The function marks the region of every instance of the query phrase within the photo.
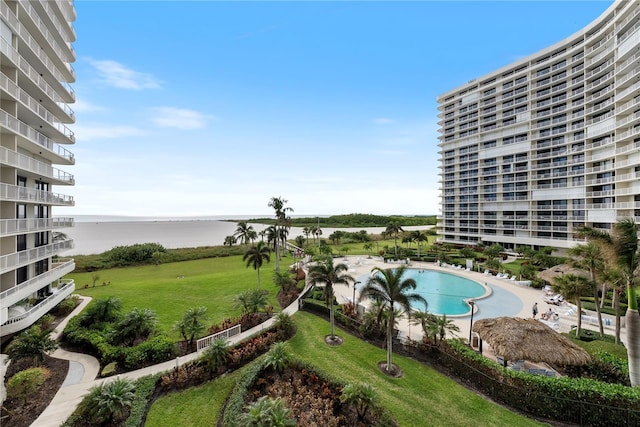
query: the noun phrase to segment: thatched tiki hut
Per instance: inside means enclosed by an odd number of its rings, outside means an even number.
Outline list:
[[[504,358],[505,366],[507,361],[526,360],[536,363],[543,362],[553,366],[582,365],[590,362],[590,355],[584,350],[566,338],[538,320],[506,317],[499,317],[479,320],[474,323],[472,329],[480,338],[480,349],[483,340],[487,342],[495,352],[495,354]]]
[[[560,264],[539,272],[538,271],[537,277],[547,282],[553,284],[554,278],[562,276],[566,274],[572,274],[589,278],[589,274],[583,270],[577,269],[569,265],[565,264]]]

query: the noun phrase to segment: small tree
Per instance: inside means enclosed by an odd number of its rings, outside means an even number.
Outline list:
[[[129,346],[133,345],[137,339],[149,337],[157,328],[158,320],[156,313],[152,310],[147,308],[134,308],[121,319],[115,327],[113,334],[113,341],[118,344],[123,343]]]
[[[45,368],[37,367],[35,368],[27,369],[19,372],[12,376],[7,383],[7,395],[10,397],[15,397],[22,400],[22,404],[26,405],[29,396],[36,392],[46,379],[50,377],[50,372]]]
[[[85,408],[89,411],[91,418],[102,424],[112,424],[117,425],[125,419],[128,411],[132,404],[135,396],[134,393],[135,388],[133,384],[129,379],[123,378],[118,378],[107,384],[103,383],[90,390],[88,397],[89,401]]]
[[[219,338],[214,340],[212,344],[206,348],[201,358],[205,363],[209,372],[211,378],[222,367],[226,364],[230,356],[230,351],[227,344],[227,340],[223,338]]]
[[[266,354],[264,363],[266,368],[271,368],[280,373],[284,372],[285,369],[289,366],[293,359],[293,356],[288,352],[288,348],[285,342],[275,342],[271,347],[268,353]]]
[[[374,406],[376,399],[375,391],[370,384],[358,383],[349,383],[343,389],[340,399],[343,402],[354,407],[359,421],[364,421],[368,409]]]
[[[288,427],[297,425],[295,420],[291,418],[291,412],[285,405],[284,401],[280,398],[272,398],[268,396],[262,396],[255,402],[247,407],[247,411],[243,416],[242,425],[248,427]]]
[[[192,348],[195,338],[203,333],[206,328],[206,322],[208,321],[207,308],[203,306],[188,309],[181,320],[175,323],[173,328],[180,333],[183,338],[188,344],[188,348]]]
[[[39,366],[44,360],[44,356],[49,353],[55,351],[58,347],[57,341],[51,338],[48,331],[43,331],[39,326],[34,325],[16,337],[10,345],[8,349],[8,354],[12,359],[31,358],[34,366]]]
[[[84,314],[82,323],[86,326],[94,323],[109,322],[115,321],[119,319],[122,306],[121,300],[117,297],[111,295],[110,297],[96,300],[88,307],[85,314]]]
[[[261,286],[260,277],[260,268],[265,261],[270,263],[270,250],[268,246],[263,242],[259,242],[246,251],[243,257],[243,261],[246,261],[246,267],[252,266],[257,271],[258,281],[258,290]]]

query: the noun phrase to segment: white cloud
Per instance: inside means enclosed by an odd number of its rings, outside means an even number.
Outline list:
[[[394,124],[397,122],[394,119],[381,117],[382,118],[376,118],[373,120],[373,124],[378,125],[385,125]]]
[[[110,60],[90,60],[91,65],[96,69],[98,74],[104,83],[117,88],[131,90],[156,89],[161,87],[161,82],[150,74],[140,72],[133,70],[118,62]]]
[[[160,107],[152,109],[156,115],[151,119],[153,123],[160,127],[171,128],[175,128],[185,130],[204,128],[209,120],[215,119],[215,116],[208,115],[192,110],[170,107]]]
[[[78,98],[71,106],[75,113],[82,112],[91,112],[104,111],[106,108],[91,103]]]
[[[103,124],[98,125],[74,125],[73,129],[75,134],[76,138],[83,141],[87,141],[99,139],[108,139],[133,136],[140,136],[145,134],[144,130],[131,126],[111,126]]]

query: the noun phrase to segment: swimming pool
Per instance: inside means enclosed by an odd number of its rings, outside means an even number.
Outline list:
[[[416,292],[423,296],[428,302],[428,312],[440,315],[445,314],[448,316],[460,316],[469,315],[471,311],[470,305],[464,301],[468,299],[484,296],[491,290],[474,281],[452,274],[437,271],[411,268],[406,268],[403,278],[412,278],[417,282]],[[415,310],[424,311],[424,304],[418,303],[412,306]]]

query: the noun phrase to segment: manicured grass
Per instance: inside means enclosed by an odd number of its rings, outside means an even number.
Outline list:
[[[408,358],[394,355],[394,363],[400,366],[404,373],[403,377],[398,379],[389,378],[378,370],[377,362],[386,360],[386,352],[341,331],[339,333],[345,340],[342,346],[328,347],[324,342],[324,337],[329,331],[328,323],[314,315],[302,311],[294,316],[299,330],[289,344],[297,356],[312,363],[332,375],[347,381],[360,381],[372,384],[384,406],[389,409],[400,426],[475,426],[479,424],[486,426],[531,426],[540,424],[510,411],[470,391],[449,378],[436,371]]]
[[[394,356],[394,362],[402,368],[404,376],[398,379],[387,377],[378,370],[376,362],[386,360],[386,352],[353,337],[342,331],[338,333],[346,340],[342,346],[330,347],[325,344],[323,337],[329,333],[329,323],[309,313],[299,312],[294,317],[299,330],[288,346],[298,358],[308,361],[333,376],[342,380],[366,382],[372,384],[383,406],[389,409],[400,426],[477,426],[533,426],[541,424],[514,413],[470,391],[444,375],[408,358]],[[209,384],[160,399],[153,404],[146,426],[150,427],[176,425],[214,425],[219,413],[202,406],[220,408],[230,389],[228,377],[219,379]],[[194,424],[184,424],[184,420],[198,416],[198,422]]]
[[[232,390],[237,380],[244,373],[244,368],[209,383],[180,392],[170,394],[162,397],[155,401],[150,409],[145,423],[145,427],[173,427],[177,426],[186,427],[214,426],[226,399]]]
[[[231,256],[173,263],[122,268],[98,271],[99,279],[94,289],[92,285],[92,273],[80,273],[68,275],[75,280],[77,293],[95,298],[105,298],[109,296],[121,297],[124,313],[135,307],[152,309],[157,313],[161,328],[173,337],[178,338],[178,334],[172,331],[172,324],[181,318],[188,308],[199,306],[207,306],[211,324],[220,323],[224,318],[238,316],[241,310],[234,307],[234,298],[243,291],[257,288],[257,273],[252,267],[246,268],[241,256]],[[262,288],[270,291],[269,303],[278,309],[276,298],[277,288],[271,283],[276,261],[272,259],[270,263],[260,268]],[[292,260],[285,257],[283,266]],[[111,282],[106,286],[102,286],[102,282]],[[89,288],[84,288],[84,284],[88,284]]]

